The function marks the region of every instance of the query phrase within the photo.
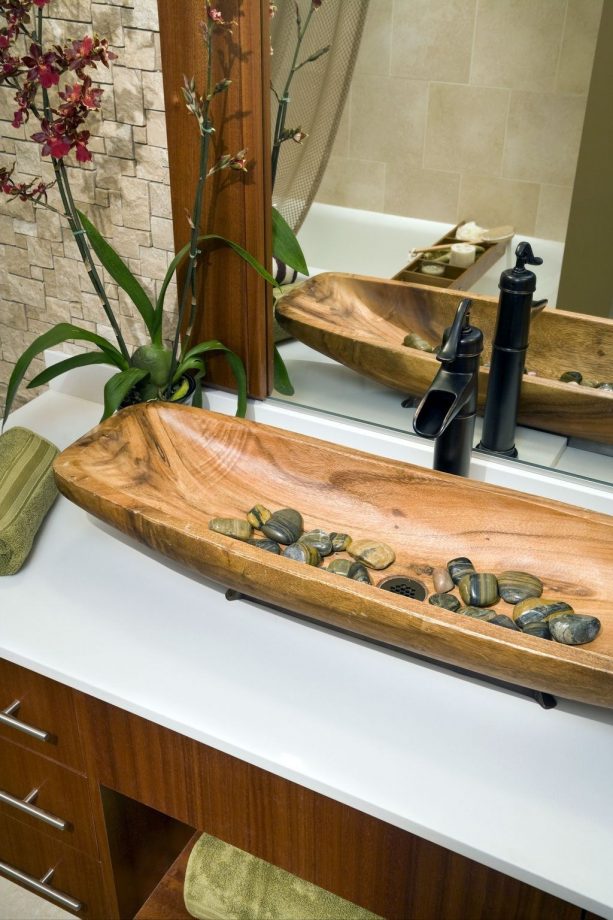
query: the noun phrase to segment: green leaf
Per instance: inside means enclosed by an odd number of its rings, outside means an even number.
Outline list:
[[[10,377],[7,392],[5,410],[2,425],[4,425],[9,414],[18,388],[33,358],[45,350],[61,343],[72,340],[82,340],[89,341],[97,345],[105,355],[109,358],[109,362],[121,368],[127,368],[129,364],[118,349],[101,336],[68,323],[60,323],[38,337],[34,341],[19,358]]]
[[[190,349],[184,357],[182,364],[199,355],[216,351],[221,352],[227,361],[234,375],[237,385],[237,409],[236,416],[240,417],[244,417],[246,413],[247,403],[247,382],[245,369],[241,358],[220,342],[216,340],[212,340],[199,344]]]
[[[33,379],[27,386],[28,389],[38,387],[46,384],[57,377],[75,368],[97,364],[115,365],[117,363],[111,360],[107,354],[96,352],[87,352],[89,353],[75,355],[65,360],[59,362],[48,367]]]
[[[155,311],[148,296],[138,281],[116,252],[106,241],[84,213],[78,211],[79,217],[93,249],[105,269],[130,298],[138,310],[150,334],[152,337],[155,325]]]
[[[277,209],[272,207],[272,246],[273,256],[301,274],[308,275],[309,271],[304,255],[295,235],[291,228]]]
[[[113,414],[119,407],[124,399],[135,385],[148,376],[149,372],[145,370],[137,368],[130,368],[120,372],[109,379],[104,389],[104,413],[101,420],[104,420]]]
[[[286,366],[282,358],[277,345],[275,345],[273,354],[274,358],[274,388],[282,394],[290,396],[294,395],[295,391],[288,374]]]
[[[188,360],[184,360],[178,364],[172,380],[172,384],[175,384],[180,378],[184,374],[189,371],[197,370],[200,371],[204,371],[204,363],[202,358],[197,357],[193,357]]]

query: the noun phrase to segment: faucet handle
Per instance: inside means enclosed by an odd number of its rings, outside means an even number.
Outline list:
[[[458,356],[458,348],[463,332],[469,330],[470,326],[470,309],[472,305],[472,299],[465,298],[459,303],[453,323],[446,332],[448,332],[447,338],[437,356],[438,360],[444,363],[454,361]]]
[[[534,255],[531,245],[527,241],[523,241],[518,244],[515,252],[516,260],[516,265],[514,270],[518,272],[523,272],[526,264],[535,265],[540,265],[543,263],[543,259]]]

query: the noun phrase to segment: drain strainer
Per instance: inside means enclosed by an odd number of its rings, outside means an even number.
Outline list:
[[[389,576],[378,583],[378,587],[397,594],[417,600],[422,601],[426,598],[427,591],[425,585],[421,582],[415,579],[403,576]]]

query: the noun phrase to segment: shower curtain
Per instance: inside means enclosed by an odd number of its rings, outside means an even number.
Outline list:
[[[294,231],[298,231],[314,198],[324,173],[346,100],[363,30],[369,0],[322,0],[319,6],[315,0],[315,8],[298,57],[298,64],[328,45],[330,50],[316,60],[300,68],[294,75],[289,92],[290,100],[285,124],[287,129],[300,129],[309,136],[300,143],[288,139],[281,146],[272,201]],[[271,22],[271,35],[273,54],[271,64],[271,82],[274,90],[271,101],[272,131],[276,122],[278,103],[275,93],[280,97],[283,92],[291,66],[297,41],[296,5],[304,25],[314,0],[276,0],[277,11]]]

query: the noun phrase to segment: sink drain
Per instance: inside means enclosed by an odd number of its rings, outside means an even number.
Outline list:
[[[389,576],[378,583],[378,587],[391,592],[397,594],[417,600],[422,601],[426,598],[427,591],[425,585],[418,580],[402,576]]]

